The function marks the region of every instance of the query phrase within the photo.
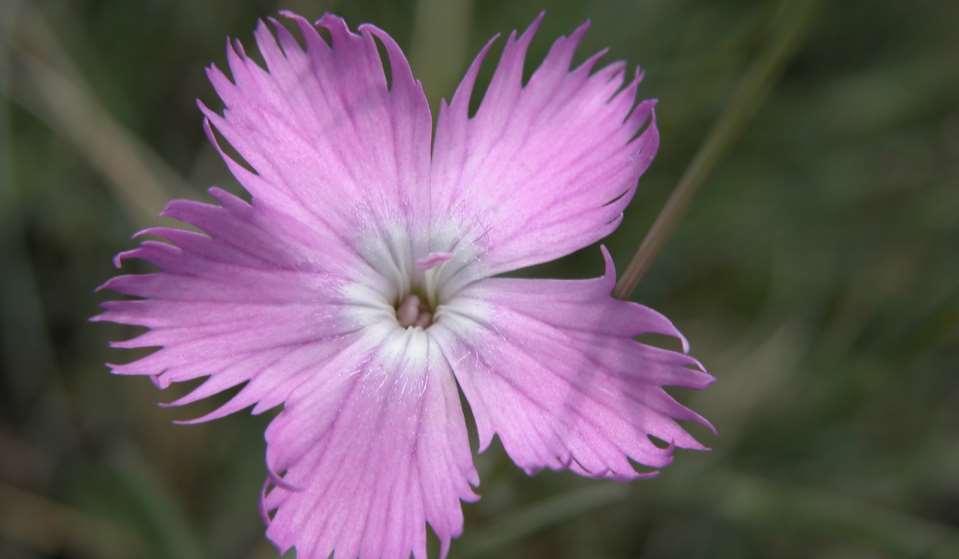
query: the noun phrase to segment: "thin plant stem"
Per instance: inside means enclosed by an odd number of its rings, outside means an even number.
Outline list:
[[[797,2],[786,0],[779,10],[778,25],[774,25],[770,44],[751,65],[739,83],[726,109],[719,118],[677,184],[666,203],[627,266],[614,289],[614,297],[628,299],[686,212],[690,201],[723,156],[741,135],[778,80],[786,64],[801,44],[818,0],[805,0]]]

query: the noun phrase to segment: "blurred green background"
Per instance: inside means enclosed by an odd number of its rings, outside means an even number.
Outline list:
[[[635,293],[635,298],[668,314],[692,341],[693,351],[720,380],[704,393],[680,395],[717,424],[721,436],[695,431],[714,451],[681,454],[659,479],[621,485],[548,472],[528,479],[508,462],[498,444],[479,459],[483,500],[466,508],[466,531],[453,547],[452,557],[663,558],[760,557],[959,557],[959,49],[959,1],[852,1],[820,3],[794,55],[748,128],[709,176],[679,227]],[[738,0],[506,1],[198,2],[99,0],[37,2],[0,0],[0,368],[0,558],[266,558],[276,556],[264,537],[255,502],[264,473],[262,432],[270,417],[237,416],[195,428],[170,425],[172,419],[196,416],[207,406],[165,411],[153,403],[171,399],[143,379],[110,377],[102,362],[126,357],[106,349],[106,340],[126,334],[121,328],[86,323],[103,297],[92,290],[113,273],[110,260],[172,195],[204,199],[209,184],[238,188],[203,137],[195,97],[219,107],[202,71],[207,62],[223,63],[225,36],[240,37],[248,46],[256,19],[288,7],[314,18],[333,8],[354,23],[371,21],[391,32],[409,53],[434,102],[450,93],[471,56],[493,33],[525,26],[541,8],[548,14],[530,57],[538,62],[552,39],[589,17],[594,22],[580,57],[609,45],[612,58],[642,64],[648,72],[641,94],[658,98],[663,144],[619,231],[608,241],[621,270],[718,117],[736,100],[736,85],[753,60],[797,24],[779,3]],[[580,278],[601,273],[595,246],[544,268],[547,273]]]

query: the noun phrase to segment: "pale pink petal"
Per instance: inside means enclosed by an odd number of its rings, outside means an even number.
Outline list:
[[[104,312],[92,319],[149,328],[136,337],[111,344],[120,348],[160,348],[155,352],[128,363],[110,365],[114,373],[150,376],[159,387],[167,387],[172,383],[209,377],[201,386],[172,404],[187,404],[239,385],[246,385],[233,399],[201,419],[211,419],[257,404],[256,413],[280,404],[304,376],[323,363],[336,348],[336,342],[361,330],[369,322],[392,316],[390,307],[364,314],[342,312],[350,301],[344,294],[344,287],[355,281],[327,270],[330,259],[317,259],[316,246],[292,223],[277,222],[264,210],[253,207],[223,190],[211,189],[217,204],[173,200],[163,214],[196,226],[201,232],[161,227],[148,229],[139,233],[164,240],[145,240],[138,248],[119,254],[114,261],[118,267],[131,258],[146,261],[159,268],[153,273],[115,276],[101,287],[138,298],[103,302]]]
[[[659,144],[652,101],[635,102],[641,72],[629,81],[625,64],[619,61],[597,69],[600,52],[572,70],[571,59],[588,25],[582,25],[569,36],[558,39],[525,86],[522,82],[526,52],[540,22],[539,18],[522,35],[509,35],[492,79],[475,117],[468,114],[474,83],[491,41],[476,58],[449,104],[441,104],[433,156],[431,190],[433,251],[464,251],[470,258],[458,266],[448,266],[447,288],[453,290],[475,279],[559,258],[602,238],[619,226],[623,210],[633,196],[639,178],[651,163]],[[459,234],[448,239],[436,233],[453,227]]]
[[[690,421],[712,428],[704,418],[674,400],[663,388],[668,385],[701,390],[714,380],[692,356],[640,343],[633,338],[646,333],[682,337],[661,314],[637,304],[613,299],[610,295],[616,275],[607,252],[605,277],[588,280],[485,279],[468,286],[452,303],[439,309],[436,324],[430,331],[448,359],[476,418],[482,450],[498,434],[509,456],[529,474],[543,468],[571,470],[585,476],[630,479],[656,472],[638,473],[630,461],[655,469],[669,465],[674,448],[705,449],[678,422]]]
[[[262,506],[268,521],[267,535],[283,553],[295,546],[300,559],[319,559],[331,556],[363,559],[426,558],[426,523],[437,533],[445,557],[451,540],[461,533],[463,521],[460,502],[477,499],[470,487],[479,483],[473,466],[457,389],[447,364],[435,343],[420,329],[373,330],[329,362],[294,393],[267,431],[267,461],[273,474],[264,491]]]
[[[396,259],[403,273],[412,269],[416,242],[426,245],[425,235],[417,239],[407,232],[424,230],[428,210],[431,119],[427,100],[402,51],[389,35],[368,23],[351,32],[342,18],[327,14],[314,25],[293,13],[284,13],[298,29],[303,44],[280,22],[260,23],[254,35],[266,69],[246,55],[239,41],[227,42],[227,59],[232,80],[214,65],[208,68],[208,76],[225,105],[222,116],[200,102],[211,140],[216,144],[215,130],[242,156],[242,162],[221,151],[224,160],[241,184],[252,194],[254,206],[264,205],[288,219],[304,223],[316,235],[318,244],[341,244],[359,254],[377,250],[394,256],[398,250],[409,255]],[[376,44],[381,43],[389,60],[387,75]],[[326,30],[329,42],[317,30]],[[368,264],[377,271],[377,262]]]

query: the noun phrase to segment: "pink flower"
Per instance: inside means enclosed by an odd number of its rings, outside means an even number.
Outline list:
[[[704,449],[678,422],[710,423],[669,396],[663,386],[703,389],[714,380],[692,356],[636,342],[637,335],[655,333],[686,340],[664,316],[646,307],[610,297],[616,273],[604,248],[605,275],[589,280],[515,279],[494,276],[558,258],[595,242],[614,230],[659,145],[652,100],[634,101],[641,74],[627,82],[622,61],[596,69],[602,52],[571,70],[571,58],[588,25],[558,39],[528,82],[522,84],[524,58],[541,18],[520,35],[510,34],[491,82],[474,117],[468,113],[474,81],[493,40],[482,49],[449,103],[441,103],[434,138],[427,98],[395,40],[369,23],[352,32],[341,18],[327,14],[315,24],[287,12],[302,35],[303,45],[277,21],[259,25],[254,35],[267,68],[247,57],[238,41],[227,45],[231,79],[212,65],[207,74],[225,105],[222,115],[200,104],[209,138],[253,201],[249,203],[219,188],[209,189],[215,203],[175,200],[162,212],[203,232],[155,226],[137,234],[159,238],[116,256],[117,267],[131,257],[152,263],[158,272],[114,277],[102,287],[137,298],[105,302],[99,320],[147,327],[147,332],[114,347],[160,349],[130,363],[110,366],[115,374],[148,375],[160,387],[207,377],[195,390],[169,405],[185,405],[242,384],[242,389],[222,407],[188,423],[212,420],[251,406],[255,414],[283,405],[266,432],[268,478],[261,497],[268,537],[283,551],[296,547],[299,558],[426,556],[426,522],[439,537],[444,557],[463,524],[460,501],[475,501],[476,476],[458,386],[476,418],[480,452],[498,435],[508,455],[524,472],[567,469],[584,476],[625,480],[653,476],[671,461],[674,448]],[[236,150],[242,160],[220,149],[214,129]],[[381,61],[377,41],[386,51],[388,67]]]

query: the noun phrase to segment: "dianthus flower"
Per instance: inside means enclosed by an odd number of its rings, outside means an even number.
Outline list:
[[[434,138],[428,101],[396,41],[369,23],[352,32],[341,18],[327,14],[314,24],[287,12],[303,40],[274,20],[259,24],[254,34],[266,67],[249,58],[238,41],[226,43],[231,79],[213,65],[207,75],[225,106],[221,115],[200,103],[207,135],[252,202],[212,187],[213,204],[174,199],[162,213],[200,231],[155,226],[137,234],[157,238],[116,256],[116,266],[133,257],[156,265],[157,272],[113,277],[103,287],[136,298],[108,301],[97,320],[147,327],[146,332],[114,347],[159,349],[130,363],[110,366],[115,374],[149,376],[160,389],[177,382],[206,380],[169,405],[186,405],[232,388],[239,390],[225,405],[189,423],[215,419],[248,407],[256,414],[283,406],[265,432],[267,477],[260,500],[268,536],[283,553],[294,547],[301,559],[426,557],[427,522],[438,537],[443,556],[462,529],[461,501],[475,501],[478,476],[473,464],[459,390],[472,410],[482,452],[497,434],[508,456],[526,472],[567,469],[584,476],[625,480],[651,476],[671,461],[674,448],[703,449],[678,421],[709,422],[668,395],[665,386],[701,389],[712,381],[669,320],[649,308],[611,297],[616,271],[604,248],[605,275],[588,280],[518,279],[496,276],[573,253],[613,232],[659,146],[653,100],[635,101],[641,73],[627,81],[622,61],[596,69],[603,51],[572,68],[571,60],[588,25],[556,40],[540,65],[524,85],[524,58],[541,18],[521,34],[511,33],[475,116],[470,113],[471,92],[493,38],[477,55],[449,103],[441,102]],[[668,335],[682,340],[682,353],[639,342],[642,334]],[[223,151],[214,130],[234,148],[236,156]]]

